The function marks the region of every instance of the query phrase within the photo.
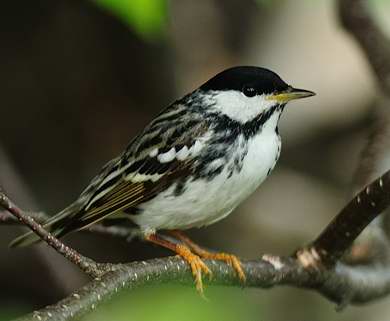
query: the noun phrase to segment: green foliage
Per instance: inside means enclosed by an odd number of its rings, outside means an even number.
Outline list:
[[[201,298],[194,288],[178,286],[157,286],[155,287],[146,287],[121,296],[104,305],[82,319],[84,321],[104,321],[108,320],[121,321],[188,321],[221,320],[226,321],[249,320],[261,319],[258,314],[258,308],[249,300],[246,294],[242,289],[207,287],[206,292],[208,300]]]
[[[25,314],[29,313],[32,309],[32,307],[27,305],[21,304],[21,305],[5,303],[2,305],[0,305],[0,321],[8,321]]]
[[[97,4],[104,9],[109,11],[127,24],[138,34],[146,40],[155,40],[161,38],[164,33],[167,21],[167,0],[92,0]]]

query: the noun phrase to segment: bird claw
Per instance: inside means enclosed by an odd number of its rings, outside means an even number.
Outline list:
[[[242,283],[245,284],[246,280],[246,276],[242,268],[241,262],[240,261],[237,257],[233,255],[229,255],[229,257],[227,261],[226,261],[228,264],[232,266],[239,278]]]
[[[226,262],[229,265],[234,269],[237,275],[242,283],[245,284],[246,280],[246,277],[244,271],[243,271],[241,263],[237,256],[231,254],[223,253],[210,253],[210,257],[208,258]]]
[[[171,231],[171,235],[181,241],[189,247],[189,249],[199,257],[205,259],[211,259],[223,261],[229,265],[234,269],[236,273],[243,285],[244,285],[246,281],[246,277],[241,264],[240,260],[235,255],[229,254],[223,252],[217,253],[210,252],[204,249],[195,243],[180,231],[176,230]],[[210,280],[212,277],[212,272],[208,273]],[[202,262],[204,265],[203,261]]]
[[[201,293],[203,296],[203,289],[202,272],[205,274],[209,275],[210,279],[212,277],[212,273],[211,271],[201,259],[200,257],[194,254],[193,255],[193,256],[189,262],[195,281],[196,288],[200,294]]]
[[[177,245],[177,251],[178,255],[184,259],[190,266],[194,280],[195,285],[197,290],[203,298],[204,297],[203,290],[202,272],[208,275],[210,279],[212,276],[212,272],[198,255],[194,254],[186,247],[182,245]]]

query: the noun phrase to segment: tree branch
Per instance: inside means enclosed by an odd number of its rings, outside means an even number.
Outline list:
[[[247,277],[246,287],[268,288],[279,285],[287,285],[314,290],[340,305],[341,307],[349,303],[354,304],[364,303],[381,297],[390,292],[390,268],[383,266],[372,268],[353,268],[338,264],[335,269],[322,271],[318,270],[310,271],[303,268],[293,258],[264,256],[263,260],[249,261],[243,261],[243,267]],[[144,262],[136,262],[120,266],[116,270],[96,279],[64,300],[16,320],[17,321],[47,320],[54,321],[77,319],[94,309],[103,302],[111,298],[121,291],[134,289],[142,286],[172,282],[188,285],[193,283],[190,271],[187,264],[179,258],[175,257],[156,259]],[[205,261],[213,273],[213,279],[205,282],[213,285],[236,286],[242,286],[235,273],[229,266],[220,261]]]
[[[92,277],[97,277],[102,275],[113,268],[108,264],[99,264],[88,258],[83,256],[78,252],[67,246],[58,239],[49,233],[38,223],[30,216],[27,215],[20,209],[0,190],[0,206],[7,210],[11,214],[19,220],[23,224],[27,226],[50,246],[77,266],[86,273]]]
[[[320,261],[327,266],[333,266],[351,246],[354,241],[365,228],[381,213],[390,206],[390,170],[382,176],[370,184],[353,198],[335,218],[311,245],[312,249],[318,253]]]
[[[21,222],[14,216],[7,211],[0,211],[0,224],[6,224],[10,225],[17,224],[21,224]],[[43,212],[28,212],[24,211],[24,213],[33,218],[36,222],[41,223],[45,222],[48,218],[48,216]],[[0,188],[0,192],[1,194],[1,190]]]
[[[247,277],[246,286],[266,288],[277,285],[288,285],[316,290],[331,300],[342,306],[352,303],[358,304],[370,301],[390,293],[390,269],[388,264],[374,264],[364,267],[351,267],[334,263],[352,243],[362,229],[370,223],[380,211],[390,205],[390,170],[382,176],[368,186],[350,202],[310,246],[318,255],[321,268],[313,269],[305,269],[294,257],[286,258],[266,255],[260,260],[243,262],[243,267]],[[31,218],[22,213],[12,202],[3,195],[0,199],[0,204],[33,230],[50,245],[77,265],[91,275],[97,276],[94,281],[72,295],[56,304],[45,308],[24,317],[21,320],[70,320],[92,310],[101,302],[109,298],[120,290],[133,288],[148,284],[175,282],[189,284],[192,280],[190,271],[186,262],[179,258],[168,258],[127,264],[109,265],[109,268],[102,269],[100,265],[69,248],[53,237]],[[214,277],[210,284],[239,286],[240,282],[236,277],[234,271],[227,265],[221,262],[208,260],[207,263],[213,272]],[[91,265],[97,268],[91,274]],[[87,262],[85,266],[79,262]]]
[[[131,240],[133,236],[133,230],[125,226],[106,226],[99,224],[95,224],[82,232],[90,232],[109,236],[113,237],[122,238],[127,240]],[[0,224],[5,225],[19,225],[24,223],[18,220],[15,216],[11,215],[8,211],[0,211]],[[23,211],[24,214],[32,218],[36,223],[43,224],[51,217],[43,212]],[[1,188],[0,190],[0,195],[6,196],[1,193]]]

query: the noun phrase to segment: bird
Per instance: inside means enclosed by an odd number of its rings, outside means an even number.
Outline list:
[[[288,101],[316,95],[312,91],[294,88],[286,83],[272,70],[255,66],[235,66],[222,71],[196,89],[165,108],[132,140],[121,154],[107,163],[72,204],[44,222],[43,227],[54,236],[61,237],[69,233],[85,229],[98,222],[109,225],[119,221],[128,223],[142,239],[171,250],[184,259],[190,266],[197,291],[203,293],[202,275],[212,273],[203,260],[208,259],[221,260],[232,266],[241,281],[245,283],[245,276],[240,259],[233,254],[212,252],[201,247],[184,234],[185,230],[207,226],[223,219],[256,190],[272,171],[280,155],[281,139],[278,129],[279,120]],[[32,231],[12,241],[10,247],[25,246],[40,240]]]

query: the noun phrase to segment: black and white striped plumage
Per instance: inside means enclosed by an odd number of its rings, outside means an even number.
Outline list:
[[[278,121],[286,103],[292,99],[312,96],[312,92],[294,89],[281,80],[276,74],[266,69],[255,67],[234,67],[226,70],[217,75],[199,88],[166,108],[134,139],[120,156],[110,161],[92,181],[75,202],[48,221],[45,227],[57,236],[85,228],[98,221],[108,222],[113,219],[128,219],[137,226],[142,235],[148,235],[162,229],[184,229],[208,225],[225,217],[256,189],[270,173],[279,157],[281,143],[277,129]],[[16,239],[12,245],[23,245],[35,240],[31,233]]]

